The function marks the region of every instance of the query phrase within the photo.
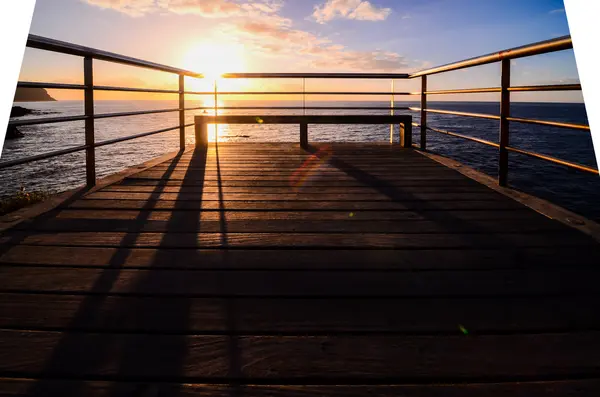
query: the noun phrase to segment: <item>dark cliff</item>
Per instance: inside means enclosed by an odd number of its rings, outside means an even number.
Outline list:
[[[55,99],[51,97],[45,89],[41,88],[17,88],[14,100],[14,102],[30,102],[51,101],[55,101]]]

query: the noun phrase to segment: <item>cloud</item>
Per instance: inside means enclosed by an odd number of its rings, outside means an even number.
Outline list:
[[[244,10],[240,4],[232,2],[219,0],[215,1],[189,0],[158,0],[157,5],[164,9],[177,14],[194,14],[209,18],[220,18],[244,14]]]
[[[394,72],[406,68],[410,65],[404,57],[394,52],[374,51],[353,51],[345,50],[331,53],[329,51],[328,56],[317,59],[311,62],[316,68],[341,71],[369,71]]]
[[[373,21],[378,21],[385,20],[390,14],[392,10],[389,8],[379,8],[375,6],[370,2],[366,0],[328,0],[325,4],[315,6],[313,16],[317,22],[322,24],[326,22],[337,18],[358,20]]]
[[[295,60],[295,64],[300,68],[315,67],[319,69],[353,71],[379,71],[392,72],[406,69],[410,64],[404,57],[397,53],[379,50],[373,51],[354,51],[311,32],[295,28],[292,20],[279,14],[282,4],[282,0],[245,0],[241,1],[225,0],[83,0],[93,5],[122,12],[135,17],[147,14],[168,12],[179,15],[188,14],[209,18],[220,19],[218,32],[225,40],[237,42],[245,47],[247,53],[259,53],[264,56],[284,57]],[[353,5],[347,10],[342,10],[349,18],[374,20],[373,12],[386,13],[390,11],[376,9],[367,1],[334,1],[326,3]]]
[[[550,11],[549,14],[565,13],[565,9],[563,8],[559,8],[561,9],[555,9]]]
[[[290,20],[282,18],[278,21],[271,19],[260,21],[252,20],[235,23],[229,26],[231,36],[238,37],[245,46],[254,48],[263,54],[281,57],[294,57],[299,56],[301,60],[299,65],[318,68],[322,70],[367,71],[392,72],[408,68],[409,62],[402,56],[394,52],[378,50],[374,51],[355,51],[333,42],[327,38],[323,38],[306,31],[294,29]]]
[[[221,18],[241,16],[259,16],[262,14],[272,14],[278,12],[283,3],[279,0],[232,1],[230,0],[157,0],[157,5],[163,9],[178,14],[194,14],[209,18]]]
[[[240,16],[256,16],[263,14],[275,13],[282,7],[282,0],[247,0],[243,1],[225,0],[81,0],[87,3],[105,9],[111,9],[117,11],[122,12],[131,16],[137,17],[152,13],[164,11],[179,14],[193,14],[208,18],[222,18]]]
[[[87,3],[104,9],[110,9],[124,13],[131,16],[138,17],[146,14],[155,10],[155,0],[81,0]]]

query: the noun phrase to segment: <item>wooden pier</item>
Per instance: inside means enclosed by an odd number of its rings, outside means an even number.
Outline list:
[[[591,237],[551,219],[414,150],[391,145],[361,144],[323,144],[300,148],[298,144],[227,144],[193,149],[67,201],[48,212],[2,233],[0,252],[0,389],[3,396],[383,396],[541,396],[596,395],[600,392],[599,246]]]

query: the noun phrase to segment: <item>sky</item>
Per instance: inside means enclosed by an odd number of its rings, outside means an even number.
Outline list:
[[[521,45],[567,35],[569,31],[563,0],[70,0],[37,0],[30,33],[195,71],[212,77],[227,72],[411,72]],[[512,85],[525,85],[579,82],[576,64],[572,50],[512,61]],[[73,83],[81,83],[83,79],[81,58],[27,49],[19,80]],[[95,62],[95,84],[135,87],[175,88],[177,79],[171,75],[101,62]],[[492,87],[499,85],[499,63],[433,76],[429,80],[429,89]],[[302,82],[297,80],[227,80],[218,82],[221,90],[300,90]],[[342,81],[308,80],[306,90],[390,90],[391,81]],[[582,102],[580,92],[566,93],[520,93],[514,95],[514,101],[549,101]],[[97,99],[173,99],[164,97],[98,92]],[[435,100],[497,100],[496,93],[459,96],[436,96]],[[395,81],[395,91],[417,91],[420,83],[415,79]],[[186,87],[197,90],[211,89],[213,79],[202,80],[186,79]],[[51,94],[60,100],[79,99],[81,92],[52,90]],[[411,99],[397,96],[396,101]],[[357,100],[365,98],[353,97],[346,100]]]

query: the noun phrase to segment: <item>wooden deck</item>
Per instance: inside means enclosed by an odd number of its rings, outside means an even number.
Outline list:
[[[386,145],[326,144],[306,152],[293,144],[219,144],[204,151],[188,152],[65,204],[0,235],[0,396],[260,396],[283,397],[316,396],[587,396],[600,394],[600,249],[590,237],[548,218],[412,150]]]

